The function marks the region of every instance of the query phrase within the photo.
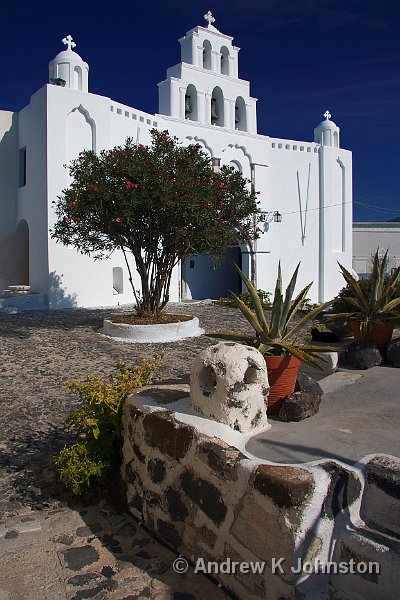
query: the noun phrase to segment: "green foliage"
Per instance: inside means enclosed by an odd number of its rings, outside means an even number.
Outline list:
[[[270,298],[271,294],[261,289],[257,289],[257,294],[260,300],[261,304],[264,309],[271,309],[272,305]],[[249,308],[254,309],[255,307],[253,299],[251,295],[248,291],[242,291],[238,296],[239,299],[246,304]],[[238,305],[233,294],[231,292],[231,295],[227,297],[220,297],[217,303],[224,306],[234,307]]]
[[[399,309],[400,305],[400,267],[394,269],[392,275],[386,276],[388,262],[387,251],[381,260],[378,249],[373,258],[373,268],[368,278],[357,281],[344,266],[338,263],[347,284],[333,301],[331,310],[335,313],[328,321],[344,318],[360,322],[360,331],[362,335],[370,332],[374,323],[383,323],[387,321],[396,321],[400,319]]]
[[[65,383],[68,390],[77,394],[82,404],[80,408],[70,413],[65,422],[66,429],[74,433],[77,439],[70,447],[65,447],[53,458],[53,462],[57,467],[61,478],[67,487],[75,494],[80,495],[95,484],[103,484],[119,463],[122,440],[121,433],[121,421],[123,401],[131,390],[150,384],[159,378],[158,367],[162,356],[158,356],[151,361],[143,361],[142,365],[129,367],[122,363],[116,364],[116,374],[110,375],[106,381],[95,375],[87,374],[85,382],[73,381]]]
[[[158,314],[168,301],[172,270],[177,263],[192,254],[205,253],[218,259],[223,256],[227,247],[234,242],[248,242],[260,235],[256,225],[261,219],[255,193],[249,190],[248,181],[230,167],[223,166],[218,173],[214,172],[209,159],[198,144],[184,147],[166,131],[161,132],[153,129],[151,146],[136,145],[129,137],[123,146],[100,152],[84,151],[68,168],[73,181],[56,203],[56,220],[51,236],[63,244],[72,246],[82,253],[101,259],[116,249],[122,250],[129,270],[128,252],[134,256],[136,269],[141,279],[141,290],[136,290],[130,278],[139,314]]]
[[[281,267],[279,263],[278,274],[270,319],[268,321],[265,314],[256,289],[244,273],[238,268],[241,277],[245,284],[254,304],[254,312],[237,296],[233,294],[236,304],[255,331],[255,337],[244,336],[233,333],[222,333],[212,334],[211,337],[242,342],[255,347],[263,354],[268,354],[280,356],[290,354],[302,361],[313,366],[320,367],[315,357],[319,353],[334,350],[333,348],[306,344],[298,345],[291,340],[298,332],[308,326],[314,318],[331,303],[325,302],[309,312],[295,324],[291,323],[296,313],[303,305],[312,283],[305,287],[293,298],[299,266],[298,265],[283,296]],[[319,360],[325,360],[321,356]]]

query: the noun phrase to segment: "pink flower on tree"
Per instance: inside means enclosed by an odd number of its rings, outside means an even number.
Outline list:
[[[120,223],[122,220],[122,218],[120,217],[116,217],[115,220],[115,222]]]

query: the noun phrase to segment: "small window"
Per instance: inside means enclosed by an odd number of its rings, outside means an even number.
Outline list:
[[[26,147],[19,149],[19,187],[23,187],[26,186],[26,174],[27,164]]]
[[[195,262],[194,260],[190,260],[189,263],[189,268],[193,269],[195,266]]]
[[[117,113],[118,115],[122,115],[122,110],[119,108],[117,108]]]
[[[123,269],[120,267],[113,267],[113,293],[114,295],[123,294]]]
[[[125,111],[125,117],[129,117],[129,111]]]

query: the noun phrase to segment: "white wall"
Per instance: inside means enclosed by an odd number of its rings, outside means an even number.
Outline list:
[[[388,249],[388,268],[389,270],[400,266],[400,223],[384,223],[380,222],[376,223],[360,223],[353,223],[353,269],[360,275],[365,275],[371,271],[371,258],[379,247],[382,254]]]
[[[26,220],[29,230],[29,283],[34,291],[48,293],[48,248],[47,244],[48,230],[47,207],[47,156],[48,152],[47,143],[46,107],[47,97],[46,86],[42,88],[32,96],[30,104],[18,114],[18,150],[26,147],[26,185],[18,188],[18,199],[16,225],[22,220]]]
[[[16,206],[17,162],[17,153],[16,149],[17,139],[17,114],[7,111],[0,111],[0,258],[0,292],[9,285],[15,283],[18,278],[19,268],[15,259],[18,251],[18,241],[15,236]]]

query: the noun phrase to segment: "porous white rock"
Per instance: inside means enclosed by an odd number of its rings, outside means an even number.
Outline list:
[[[264,359],[260,352],[255,348],[232,342],[222,342],[209,347],[199,354],[192,365],[190,380],[190,392],[193,410],[207,417],[227,425],[240,432],[245,433],[268,426],[266,412],[269,387],[267,371]]]

